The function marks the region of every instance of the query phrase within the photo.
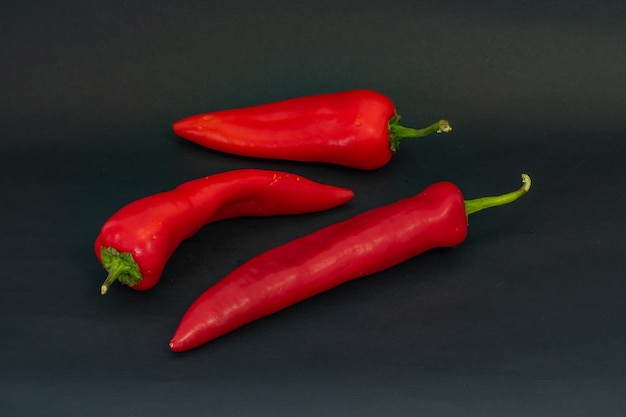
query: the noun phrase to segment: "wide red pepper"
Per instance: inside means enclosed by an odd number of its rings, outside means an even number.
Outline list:
[[[504,195],[465,201],[459,189],[450,182],[435,183],[417,195],[361,214],[270,250],[246,262],[206,291],[192,304],[182,319],[170,343],[171,351],[184,351],[197,347],[246,324],[271,314],[353,279],[369,275],[389,268],[432,248],[456,246],[463,242],[467,235],[468,215],[488,207],[511,203],[530,190],[530,178],[523,174],[523,185],[519,190]]]
[[[434,133],[448,132],[452,129],[447,121],[441,120],[424,129],[413,129],[399,125],[400,118],[391,100],[382,94],[369,90],[352,90],[343,92],[302,97],[250,107],[218,111],[191,116],[175,123],[172,128],[177,135],[211,149],[242,156],[312,162],[326,162],[366,170],[377,169],[387,164],[398,147],[401,139],[413,137],[421,137]]]
[[[242,169],[216,174],[184,183],[172,190],[142,198],[123,207],[104,223],[94,245],[96,255],[109,274],[101,288],[101,293],[105,294],[112,283],[118,280],[136,290],[147,290],[156,285],[169,258],[182,241],[194,234],[204,225],[223,219],[245,216],[266,216],[308,213],[329,209],[350,201],[354,195],[351,190],[318,183],[297,175],[284,172],[250,169]]]

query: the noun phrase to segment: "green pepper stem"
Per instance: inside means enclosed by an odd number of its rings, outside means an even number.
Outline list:
[[[137,284],[141,281],[142,277],[139,267],[133,258],[132,254],[127,252],[120,252],[110,246],[109,248],[101,247],[101,259],[103,267],[108,271],[108,275],[101,287],[101,295],[107,294],[109,288],[114,282],[119,280],[121,283],[132,286]]]
[[[121,269],[113,269],[109,271],[108,270],[108,275],[106,279],[101,286],[101,294],[103,295],[107,293],[109,288],[118,278],[123,272],[123,270]]]
[[[440,120],[425,128],[417,129],[406,127],[399,124],[400,116],[401,115],[395,114],[393,118],[389,122],[388,126],[389,134],[390,148],[394,153],[399,148],[400,140],[408,138],[417,138],[427,136],[436,133],[445,133],[450,132],[452,128],[447,120]]]
[[[490,196],[464,201],[466,213],[467,216],[487,208],[508,204],[515,201],[527,193],[531,186],[531,180],[530,176],[526,174],[522,174],[522,180],[523,184],[522,187],[515,191],[497,196]]]

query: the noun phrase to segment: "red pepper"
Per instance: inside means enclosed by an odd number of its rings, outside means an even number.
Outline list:
[[[171,351],[184,351],[197,347],[242,326],[353,279],[369,275],[389,268],[432,248],[456,246],[463,242],[467,234],[467,216],[485,208],[509,203],[519,198],[529,190],[531,183],[528,175],[523,175],[523,186],[518,190],[504,195],[465,201],[459,189],[450,182],[435,183],[417,195],[361,214],[275,248],[246,262],[206,291],[192,304],[182,319],[170,343]]]
[[[101,288],[101,293],[105,294],[111,284],[117,280],[137,290],[151,289],[159,280],[165,264],[182,241],[194,234],[204,225],[220,220],[244,216],[265,216],[307,213],[329,209],[350,201],[354,195],[351,190],[318,183],[294,174],[265,170],[245,169],[221,173],[187,182],[170,191],[160,193],[137,200],[123,207],[104,223],[94,245],[96,255],[109,274]]]
[[[419,130],[405,127],[399,125],[400,116],[396,113],[394,104],[385,95],[369,90],[353,90],[344,92],[308,96],[245,108],[225,110],[191,116],[175,123],[172,128],[177,135],[211,149],[242,156],[299,161],[332,163],[365,170],[377,169],[387,164],[398,147],[402,138],[421,137],[434,133],[448,132],[452,129],[447,121],[441,120],[430,126]]]

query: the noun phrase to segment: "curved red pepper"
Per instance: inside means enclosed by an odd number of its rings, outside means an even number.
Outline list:
[[[354,195],[351,190],[318,183],[297,175],[284,172],[250,169],[244,169],[221,173],[187,182],[170,191],[160,193],[137,200],[123,207],[104,223],[94,245],[96,255],[109,274],[101,289],[101,293],[105,294],[111,284],[117,280],[137,290],[147,290],[156,285],[169,258],[182,241],[194,234],[204,225],[223,219],[245,216],[265,216],[308,213],[329,209],[350,201]]]
[[[498,196],[465,201],[457,186],[447,182],[431,185],[418,195],[361,214],[275,248],[246,262],[206,291],[193,303],[182,319],[170,343],[171,351],[181,351],[192,349],[249,323],[353,279],[369,275],[389,268],[432,248],[455,246],[463,242],[467,234],[467,216],[482,209],[511,202],[525,194],[530,189],[530,178],[524,174],[522,188],[514,192]]]
[[[394,104],[384,95],[370,90],[352,90],[336,93],[315,95],[244,108],[219,111],[191,116],[175,123],[172,128],[177,135],[211,149],[242,156],[312,162],[323,162],[337,164],[359,169],[370,170],[382,167],[389,162],[401,139],[411,137],[420,137],[435,133],[451,131],[448,121],[442,120],[426,128],[417,130],[400,126]]]

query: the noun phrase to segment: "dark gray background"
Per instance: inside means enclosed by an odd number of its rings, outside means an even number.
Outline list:
[[[462,2],[392,1],[112,1],[4,2],[0,22],[0,92],[1,170],[0,407],[10,416],[492,416],[623,416],[626,412],[625,255],[625,145],[626,5],[623,1]],[[532,192],[515,204],[473,215],[468,239],[459,248],[434,250],[395,268],[337,288],[185,354],[172,354],[166,346],[185,309],[203,290],[253,255],[334,222],[416,193],[432,182],[450,179],[470,198],[517,189],[521,172],[528,172],[534,180]],[[130,201],[204,175],[246,167],[287,170],[320,181],[354,188],[357,197],[345,207],[311,215],[226,221],[206,227],[180,247],[167,266],[159,286],[143,294],[117,285],[103,298],[98,289],[105,276],[91,249],[100,226],[114,211]],[[406,125],[420,127],[445,116],[453,123],[453,134],[405,142],[388,166],[370,173],[326,165],[257,160],[215,153],[174,137],[170,123],[190,114],[352,88],[371,88],[391,97]]]

